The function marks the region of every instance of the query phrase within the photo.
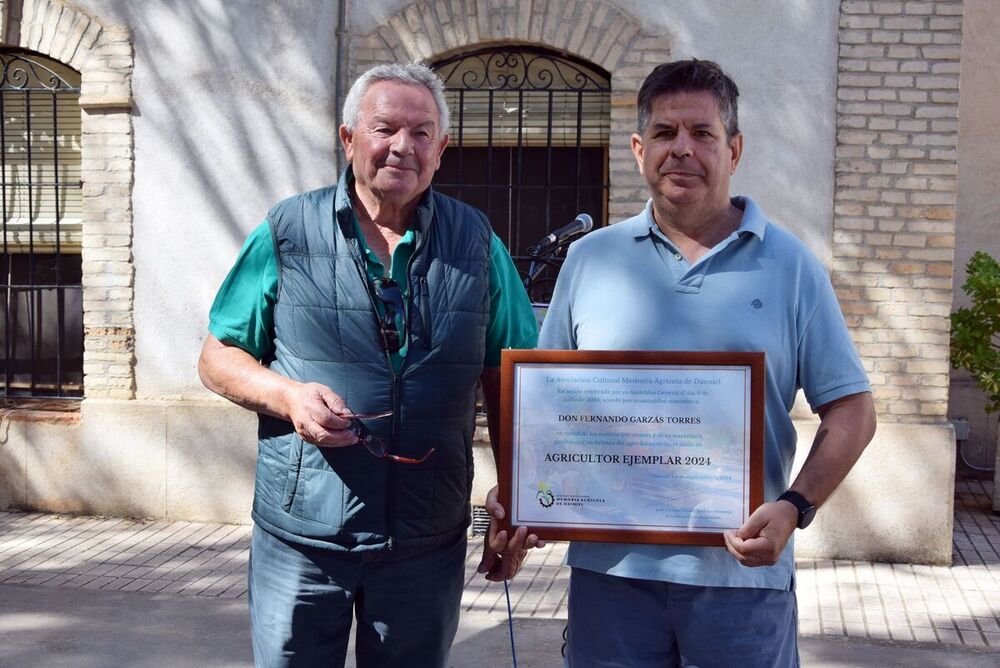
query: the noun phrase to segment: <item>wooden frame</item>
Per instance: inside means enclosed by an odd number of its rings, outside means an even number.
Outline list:
[[[499,499],[507,512],[501,528],[523,525],[542,539],[724,546],[723,531],[737,528],[763,501],[765,363],[764,352],[723,352],[503,350],[501,364],[500,462],[498,467]],[[610,514],[619,513],[618,503],[602,497],[615,496],[643,508],[647,494],[633,493],[631,481],[622,484],[621,494],[594,496],[557,494],[544,483],[538,483],[537,504],[529,504],[520,471],[535,471],[538,464],[541,449],[544,461],[582,461],[588,481],[607,482],[607,475],[622,476],[621,470],[641,460],[642,465],[650,464],[655,483],[636,483],[658,495],[673,487],[724,487],[730,508],[702,523],[689,519],[683,528],[672,522],[634,524],[630,522],[552,521],[539,519],[540,507],[585,505],[591,502],[608,508]],[[694,407],[667,406],[679,402],[699,406],[702,399],[666,398],[670,396],[702,394],[692,387],[683,392],[681,383],[720,384],[703,378],[724,378],[737,393],[743,391],[741,402],[728,408],[727,419],[741,428],[727,432],[739,435],[738,441],[710,441],[730,460],[737,461],[743,477],[735,482],[731,475],[712,476],[711,471],[728,471],[707,457],[675,456],[666,450],[678,441],[655,443],[664,452],[652,455],[628,455],[627,450],[650,452],[651,441],[610,441],[602,436],[594,444],[584,441],[571,443],[570,449],[605,448],[605,454],[552,454],[552,449],[566,443],[547,437],[586,432],[558,432],[555,424],[567,421],[634,423],[658,420],[652,427],[638,426],[626,438],[655,439],[666,433],[663,423],[685,425],[672,428],[697,432],[693,435],[661,437],[701,439],[700,427],[687,427],[703,418],[663,416],[664,411],[694,411]],[[580,415],[569,414],[528,421],[551,404],[564,407],[560,402],[588,402]],[[593,415],[594,403],[622,404],[621,412],[636,411],[635,404],[645,404],[647,416]],[[617,383],[647,383],[663,390],[643,390],[627,384],[627,394],[655,395],[652,399],[612,398],[624,391],[609,389]],[[718,406],[706,398],[703,412],[718,415]],[[704,526],[725,515],[728,525],[722,528]],[[538,389],[540,373],[557,373],[565,376],[545,375],[544,388]],[[690,474],[689,460],[701,468],[697,475]],[[629,427],[608,427],[616,437]],[[556,394],[568,394],[568,399],[550,399]],[[662,512],[679,514],[671,505]],[[705,388],[703,394],[708,397],[713,388]],[[577,472],[572,463],[568,465],[571,474]],[[575,511],[558,509],[554,513]],[[732,526],[737,514],[739,524]]]

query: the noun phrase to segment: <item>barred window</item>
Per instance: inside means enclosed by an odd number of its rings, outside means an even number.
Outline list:
[[[0,47],[0,116],[3,120],[0,129],[0,205],[3,251],[0,282],[3,320],[1,330],[3,397],[79,397],[83,390],[83,340],[81,275],[81,114],[79,105],[80,73],[53,60],[25,51]]]
[[[527,250],[550,232],[571,222],[578,213],[588,213],[599,226],[607,223],[608,177],[608,152],[610,125],[610,75],[599,67],[571,56],[535,46],[498,46],[461,53],[431,64],[444,81],[452,115],[451,140],[435,180],[435,188],[483,210],[523,272],[530,261]],[[539,279],[551,286],[559,265],[554,262]]]

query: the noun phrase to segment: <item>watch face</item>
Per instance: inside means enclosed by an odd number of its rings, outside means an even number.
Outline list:
[[[813,520],[816,514],[816,506],[811,505],[803,511],[800,511],[799,517],[798,528],[803,529],[807,527]]]
[[[816,513],[816,506],[812,504],[804,497],[800,494],[789,490],[779,496],[779,500],[784,500],[793,504],[798,511],[798,518],[797,527],[804,530],[812,521]]]

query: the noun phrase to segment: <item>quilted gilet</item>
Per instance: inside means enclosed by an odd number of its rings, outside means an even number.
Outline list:
[[[287,421],[260,414],[253,520],[270,532],[295,542],[341,550],[365,550],[446,543],[465,531],[470,519],[469,500],[473,474],[474,390],[483,367],[489,309],[490,226],[482,212],[429,189],[422,197],[416,215],[417,244],[408,267],[407,329],[411,340],[398,375],[382,348],[374,297],[358,244],[348,190],[349,169],[336,186],[297,195],[276,205],[268,216],[279,263],[279,287],[274,312],[275,353],[269,368],[296,381],[322,383],[341,396],[355,414],[393,410],[392,417],[367,421],[368,426],[389,445],[390,452],[418,458],[433,446],[435,453],[422,464],[399,464],[372,456],[362,445],[324,449],[302,441]]]

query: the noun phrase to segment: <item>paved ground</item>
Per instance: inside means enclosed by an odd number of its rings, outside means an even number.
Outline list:
[[[0,666],[97,668],[107,666],[250,666],[245,579],[250,527],[179,522],[156,522],[5,512],[0,514]],[[801,654],[805,666],[964,666],[1000,666],[1000,517],[990,511],[991,484],[973,479],[957,484],[954,565],[950,568],[843,561],[798,560]],[[559,650],[566,611],[567,569],[561,566],[566,544],[553,544],[535,553],[510,588],[520,666],[560,666]],[[486,583],[473,572],[480,556],[478,544],[469,552],[462,623],[453,653],[453,665],[503,664],[510,655],[503,585]]]

